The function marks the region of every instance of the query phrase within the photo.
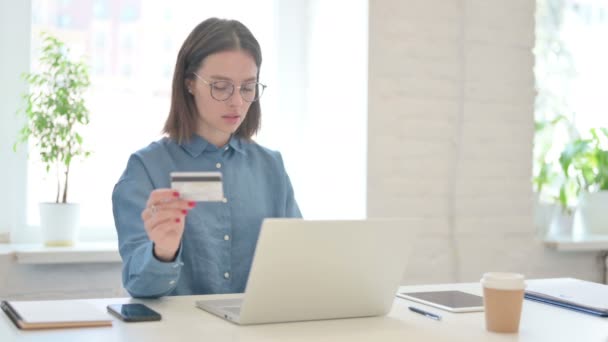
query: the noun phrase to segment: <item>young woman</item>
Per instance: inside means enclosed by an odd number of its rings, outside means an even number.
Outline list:
[[[259,44],[250,31],[239,21],[211,18],[200,23],[189,35],[179,51],[173,78],[171,107],[164,129],[166,137],[131,155],[124,172],[113,191],[113,209],[123,267],[123,285],[133,297],[158,297],[166,295],[181,295],[244,292],[262,219],[269,217],[301,217],[291,184],[279,153],[263,147],[250,140],[260,127],[261,110],[259,100],[265,87],[259,80],[262,57]],[[170,173],[176,171],[221,171],[225,199],[221,202],[190,202],[180,198],[180,194],[170,188]]]

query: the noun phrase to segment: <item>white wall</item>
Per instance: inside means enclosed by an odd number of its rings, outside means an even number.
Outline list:
[[[534,18],[535,0],[372,0],[369,6],[369,48],[368,181],[368,217],[399,216],[414,218],[421,233],[416,242],[403,283],[478,281],[483,272],[492,270],[519,271],[530,277],[570,276],[599,281],[601,277],[600,267],[594,253],[559,253],[546,249],[535,237],[532,214],[532,160],[534,84],[533,73]]]

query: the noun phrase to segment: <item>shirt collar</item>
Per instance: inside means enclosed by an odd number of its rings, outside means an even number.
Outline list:
[[[243,144],[242,139],[234,135],[232,135],[228,143],[228,145],[236,151],[240,153],[245,154],[245,149],[243,148]]]
[[[210,143],[202,137],[196,134],[194,134],[190,140],[181,144],[180,144],[185,151],[193,157],[197,157],[206,150],[213,151],[219,150],[217,147]],[[245,150],[243,148],[241,139],[233,135],[232,135],[226,146],[228,146],[236,151],[240,153],[245,154]]]

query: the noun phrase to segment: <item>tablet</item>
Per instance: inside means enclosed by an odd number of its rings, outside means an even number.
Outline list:
[[[400,292],[396,296],[406,299],[442,309],[452,312],[472,312],[483,311],[483,297],[459,291],[433,291],[429,292]]]

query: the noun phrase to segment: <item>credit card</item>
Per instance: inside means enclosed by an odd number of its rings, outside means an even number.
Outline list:
[[[171,182],[171,188],[179,192],[181,198],[191,201],[223,201],[224,198],[222,176],[221,172],[214,171],[212,172],[170,172]]]

